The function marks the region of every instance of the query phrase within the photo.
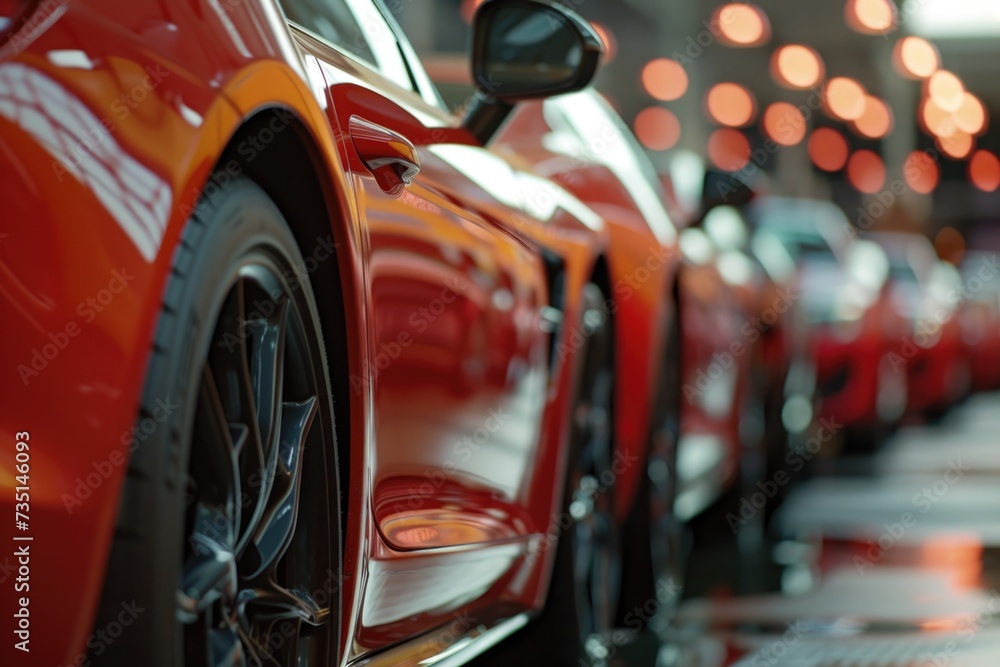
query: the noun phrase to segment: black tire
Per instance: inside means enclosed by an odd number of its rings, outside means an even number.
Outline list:
[[[649,450],[638,490],[623,530],[623,562],[622,589],[616,625],[632,633],[640,633],[650,628],[662,633],[671,621],[682,596],[688,543],[685,527],[674,515],[674,502],[677,490],[677,446],[680,434],[681,394],[681,346],[680,315],[678,310],[672,318],[668,331],[667,347],[662,358],[651,427]]]
[[[91,652],[92,665],[192,667],[214,664],[256,664],[265,652],[275,659],[266,664],[297,664],[297,655],[304,651],[310,665],[334,664],[339,653],[341,548],[336,443],[329,375],[317,307],[295,239],[279,210],[261,187],[239,178],[199,203],[182,234],[163,298],[137,421],[137,438],[132,448],[95,633],[118,621],[124,603],[139,611],[114,641]],[[312,502],[300,505],[297,499],[305,494]]]

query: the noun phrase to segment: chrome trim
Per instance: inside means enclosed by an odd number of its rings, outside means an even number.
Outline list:
[[[523,613],[497,623],[489,628],[481,624],[467,630],[465,634],[456,638],[448,625],[409,641],[369,657],[365,657],[349,663],[349,667],[460,667],[484,653],[525,626],[529,620],[528,614]],[[446,634],[449,638],[448,642],[442,641]]]

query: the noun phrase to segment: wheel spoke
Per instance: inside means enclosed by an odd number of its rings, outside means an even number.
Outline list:
[[[246,429],[241,425],[229,423],[226,418],[211,369],[206,365],[203,369],[192,441],[192,477],[196,485],[199,498],[219,505],[231,519],[231,529],[224,540],[228,545],[236,542],[236,529],[240,524],[240,501],[241,489],[238,457],[246,438]]]
[[[247,322],[247,330],[249,341],[249,362],[258,427],[265,449],[265,457],[269,458],[280,429],[280,422],[282,402],[282,378],[287,316],[287,301],[282,301],[275,306],[276,311],[269,319],[255,318]]]
[[[275,256],[268,250],[252,253],[233,270],[229,291],[218,314],[199,386],[189,457],[184,559],[177,591],[176,616],[184,626],[186,660],[201,667],[292,667],[304,661],[328,664],[334,627],[331,607],[318,605],[305,591],[317,591],[324,572],[329,572],[335,540],[328,497],[327,447],[332,446],[332,416],[322,410],[330,387],[323,385],[321,346],[316,338],[318,323],[307,318],[298,295],[292,294],[280,277],[288,266],[274,265]],[[298,519],[302,496],[309,498],[308,512]]]
[[[195,508],[195,515],[193,529],[190,539],[191,554],[185,564],[178,593],[178,617],[182,622],[189,623],[195,620],[217,600],[235,600],[237,592],[237,578],[235,557],[231,546],[226,543],[226,538],[230,534],[231,518],[227,516],[217,507],[198,503]]]
[[[253,580],[267,569],[274,567],[290,543],[295,523],[301,477],[301,456],[307,436],[317,411],[317,399],[313,397],[301,403],[285,403],[282,410],[281,424],[282,428],[276,467],[265,511],[258,528],[247,550],[243,565],[251,567],[244,575]]]
[[[253,331],[251,324],[246,321],[246,284],[250,278],[239,277],[223,307],[215,335],[216,339],[210,354],[209,361],[222,403],[224,413],[230,422],[237,424],[246,431],[246,442],[239,450],[238,463],[242,509],[236,546],[237,555],[242,551],[263,511],[262,498],[266,498],[269,491],[270,480],[264,472],[268,469],[267,455],[257,416],[254,385],[249,364],[247,339]]]
[[[245,626],[250,628],[283,620],[297,620],[308,626],[319,627],[325,624],[329,619],[330,609],[319,605],[307,593],[296,590],[290,590],[273,583],[267,583],[262,587],[240,591],[240,617]]]

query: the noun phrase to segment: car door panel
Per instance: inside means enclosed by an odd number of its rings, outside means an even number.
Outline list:
[[[357,655],[442,624],[460,608],[487,608],[513,599],[510,581],[526,578],[528,546],[548,527],[532,520],[527,494],[540,444],[548,373],[547,338],[538,313],[548,300],[544,266],[537,252],[519,237],[454,194],[473,185],[448,183],[463,176],[427,148],[436,142],[468,143],[468,136],[422,108],[420,100],[304,35],[302,42],[323,73],[328,114],[354,190],[366,255],[371,374],[351,379],[352,392],[369,392],[373,403],[372,430],[366,468],[376,535],[369,545],[357,627],[352,637]],[[405,189],[390,192],[373,176],[370,146],[363,160],[350,129],[354,127],[384,128],[411,145],[420,168]],[[414,591],[414,558],[422,571],[450,576],[430,599]],[[438,580],[429,573],[419,591]],[[386,151],[398,155],[399,145]]]

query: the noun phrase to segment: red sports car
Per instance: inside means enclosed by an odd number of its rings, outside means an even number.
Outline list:
[[[0,251],[0,299],[5,311],[0,502],[10,521],[1,577],[18,595],[3,595],[4,665],[428,665],[464,661],[513,633],[546,638],[547,649],[571,657],[600,627],[602,540],[613,517],[606,499],[624,465],[612,457],[614,311],[601,219],[558,185],[516,169],[482,148],[517,101],[582,88],[597,69],[601,43],[584,21],[553,3],[531,0],[483,3],[476,16],[473,63],[481,94],[464,122],[449,114],[392,18],[373,0],[253,0],[236,4],[14,0],[0,22],[0,199],[4,205]]]

